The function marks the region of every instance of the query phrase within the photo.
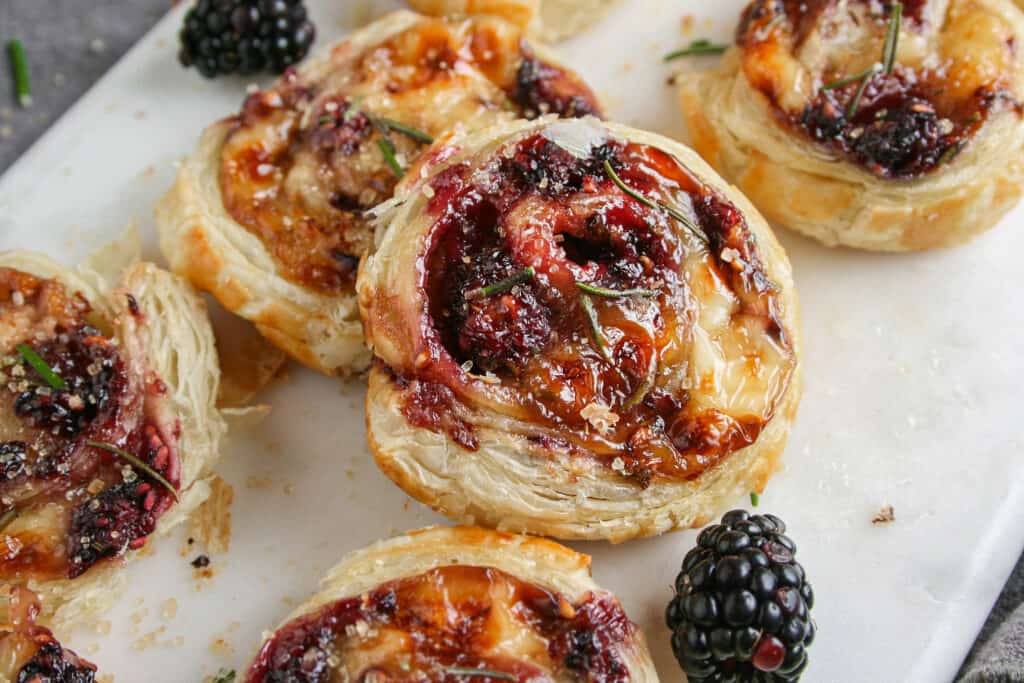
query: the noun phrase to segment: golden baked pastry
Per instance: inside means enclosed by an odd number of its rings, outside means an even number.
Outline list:
[[[202,300],[185,281],[148,263],[112,263],[108,257],[125,251],[120,247],[74,270],[41,255],[27,252],[0,252],[0,455],[0,589],[6,593],[13,584],[26,584],[39,594],[48,618],[69,622],[102,609],[115,597],[114,583],[125,561],[132,559],[151,538],[166,533],[206,498],[210,473],[225,427],[215,404],[219,377],[214,341]]]
[[[48,629],[35,622],[42,608],[36,595],[23,586],[16,586],[10,590],[7,602],[6,618],[0,621],[0,681],[23,683],[56,683],[66,681],[70,683],[91,683],[94,679],[96,666],[80,658],[72,651],[63,647]]]
[[[389,197],[398,179],[434,137],[454,126],[476,128],[501,119],[551,112],[571,116],[597,112],[596,98],[577,76],[558,64],[543,48],[525,41],[519,28],[491,16],[450,21],[397,11],[354,33],[321,57],[286,75],[270,89],[249,95],[240,113],[211,125],[203,135],[197,152],[183,164],[174,186],[156,209],[162,249],[173,269],[216,297],[229,310],[253,322],[268,339],[306,365],[321,372],[342,374],[364,369],[369,358],[362,337],[353,288],[359,257],[372,242],[372,227],[363,212]]]
[[[734,496],[761,489],[777,465],[799,398],[797,301],[787,257],[759,213],[689,148],[663,137],[594,119],[512,122],[441,141],[399,187],[393,201],[381,207],[380,245],[361,267],[357,287],[367,338],[375,354],[366,401],[369,444],[381,469],[409,494],[458,521],[561,538],[622,540],[702,524]]]
[[[747,7],[740,20],[736,42],[716,70],[681,76],[681,101],[694,147],[725,177],[739,186],[771,222],[811,236],[827,244],[890,251],[918,250],[959,244],[993,226],[1018,200],[1024,186],[1024,54],[1024,14],[1008,0],[952,0],[905,3],[758,0]]]
[[[539,36],[545,41],[554,42],[567,38],[585,29],[602,18],[620,0],[409,0],[409,4],[420,12],[434,16],[487,14],[499,16]]]
[[[326,577],[319,592],[299,608],[266,639],[244,679],[248,683],[290,680],[298,672],[319,671],[327,681],[431,681],[454,683],[489,680],[544,681],[618,681],[624,683],[652,683],[658,680],[640,629],[630,621],[615,596],[597,586],[590,576],[590,558],[547,540],[466,527],[434,527],[380,542],[346,556]]]

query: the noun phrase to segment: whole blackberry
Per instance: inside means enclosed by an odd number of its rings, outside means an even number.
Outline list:
[[[815,625],[809,614],[813,604],[813,592],[800,564],[795,561],[796,545],[784,534],[786,527],[782,520],[772,515],[751,515],[743,510],[734,510],[724,515],[720,523],[706,527],[699,535],[697,546],[687,553],[676,581],[676,594],[667,607],[666,622],[672,633],[671,646],[690,683],[780,683],[797,681],[807,665],[807,649],[815,636]]]
[[[307,53],[315,37],[315,26],[308,20],[305,5],[301,0],[200,0],[187,12],[180,34],[179,60],[184,67],[195,66],[204,77],[213,78],[220,74],[251,74],[264,71],[280,73],[303,58]]]

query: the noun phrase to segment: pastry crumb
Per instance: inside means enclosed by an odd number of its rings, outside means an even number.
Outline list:
[[[176,616],[178,609],[178,604],[175,598],[172,597],[166,600],[161,603],[161,615],[164,620],[171,620]]]
[[[247,488],[262,490],[270,488],[273,484],[273,480],[269,477],[259,477],[251,474],[246,481]]]
[[[890,523],[895,521],[894,507],[890,504],[885,504],[879,511],[871,521],[876,525]]]
[[[191,521],[191,536],[208,550],[215,553],[223,553],[228,551],[230,543],[231,531],[231,512],[230,508],[233,500],[233,489],[229,484],[219,477],[214,477],[210,482],[211,493],[208,499],[198,508]]]

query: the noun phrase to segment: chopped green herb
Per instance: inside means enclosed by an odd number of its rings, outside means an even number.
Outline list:
[[[378,139],[377,143],[386,162],[395,176],[400,179],[404,176],[404,171],[402,167],[399,163],[396,157],[396,151],[393,142],[386,136]]]
[[[232,669],[221,668],[213,679],[212,683],[234,683],[236,679],[236,672]]]
[[[318,120],[319,125],[325,125],[336,122],[334,117],[325,115],[326,116],[321,116]]]
[[[706,39],[700,39],[692,42],[687,47],[670,52],[663,56],[663,61],[668,62],[683,57],[690,56],[719,55],[725,52],[729,46],[724,44],[714,44]]]
[[[596,348],[605,360],[611,362],[612,358],[607,339],[604,334],[599,321],[596,308],[590,295],[584,293],[581,297],[581,304],[588,321],[590,329]]]
[[[750,492],[750,499],[752,507],[757,507],[759,504],[759,494],[756,492]]]
[[[895,2],[892,7],[883,49],[883,66],[885,74],[892,74],[895,65],[900,31],[903,6],[901,2]]]
[[[425,132],[392,119],[384,117],[377,117],[376,120],[387,129],[396,131],[418,142],[425,144],[430,144],[434,141],[433,137]]]
[[[578,281],[575,284],[577,288],[589,294],[609,298],[621,298],[634,296],[649,297],[655,297],[659,293],[655,290],[636,288],[618,290],[606,288]]]
[[[31,86],[26,54],[20,40],[12,40],[7,43],[15,82],[15,91],[19,105],[23,108],[31,107],[32,103]]]
[[[481,668],[463,667],[451,667],[446,670],[446,674],[481,677],[499,680],[516,681],[516,677],[511,674],[504,672]]]
[[[116,455],[125,460],[134,467],[140,470],[150,478],[156,481],[169,491],[177,501],[179,497],[178,493],[174,486],[155,470],[140,459],[128,452],[113,445],[104,442],[90,441],[86,441],[87,445],[92,447],[101,449]]]
[[[0,533],[12,522],[17,518],[18,514],[17,509],[11,508],[3,513],[0,517]]]
[[[668,213],[673,218],[681,223],[703,242],[707,244],[708,240],[698,226],[676,209],[662,202],[654,202],[626,185],[613,169],[610,163],[606,158],[604,165],[605,172],[613,181],[619,189],[632,198],[650,208],[660,209]]]
[[[528,266],[509,277],[489,285],[473,289],[466,293],[465,298],[470,299],[484,298],[509,291],[515,286],[532,280],[535,276],[535,270],[532,266]]]
[[[16,349],[22,357],[52,388],[60,390],[66,389],[67,385],[64,379],[30,347],[23,343],[17,345]]]

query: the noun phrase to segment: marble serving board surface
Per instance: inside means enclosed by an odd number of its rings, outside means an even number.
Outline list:
[[[1019,253],[1024,253],[1024,207],[1020,207],[995,230],[959,250],[895,256],[829,249],[788,233],[779,235],[791,256],[803,305],[805,396],[780,472],[770,483],[759,506],[786,519],[816,591],[818,633],[805,681],[944,681],[952,678],[1024,544],[1024,402],[1024,319],[1019,308]],[[444,521],[408,498],[376,471],[365,445],[361,382],[343,383],[294,367],[260,399],[272,407],[266,420],[234,430],[220,469],[235,491],[231,551],[212,557],[212,578],[197,578],[182,532],[127,569],[128,587],[106,619],[67,635],[69,644],[122,682],[199,681],[223,667],[244,668],[262,636],[315,588],[320,576],[346,552],[401,531]],[[249,82],[238,78],[209,82],[176,65],[176,35],[186,6],[176,7],[0,180],[0,248],[33,248],[71,263],[136,224],[143,231],[149,254],[156,258],[152,206],[173,181],[177,161],[192,148],[202,127],[239,106]],[[743,1],[628,0],[590,31],[557,47],[560,54],[597,88],[614,119],[678,137],[685,132],[660,55],[697,37],[728,41]],[[664,681],[683,679],[671,655],[662,616],[680,560],[697,534],[686,532],[616,546],[597,543],[576,545],[593,556],[596,579],[620,596],[629,613],[645,629]],[[320,49],[388,7],[386,3],[310,0]],[[895,522],[874,526],[871,520],[884,505],[894,506]]]

